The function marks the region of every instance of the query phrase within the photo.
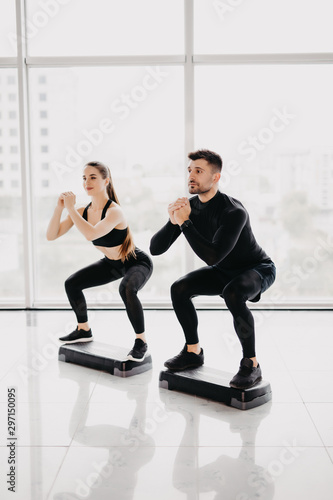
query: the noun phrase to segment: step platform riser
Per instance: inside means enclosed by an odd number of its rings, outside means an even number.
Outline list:
[[[266,381],[261,381],[251,388],[242,390],[233,388],[229,386],[229,381],[232,379],[233,375],[229,373],[203,366],[195,369],[177,372],[166,370],[160,372],[159,383],[159,387],[177,391],[223,403],[229,406],[244,410],[250,409],[264,404],[272,399],[271,385]]]
[[[126,360],[126,356],[130,349],[127,349],[98,342],[92,341],[73,344],[67,344],[63,345],[59,348],[58,359],[64,362],[71,363],[106,372],[112,375],[120,377],[127,377],[136,375],[152,369],[152,359],[150,354],[147,354],[142,362],[137,362],[130,360]]]

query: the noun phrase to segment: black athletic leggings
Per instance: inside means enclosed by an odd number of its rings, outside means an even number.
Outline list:
[[[275,264],[266,266],[266,270],[259,266],[257,271],[253,269],[245,271],[232,278],[214,266],[209,266],[193,271],[176,281],[171,288],[171,296],[175,312],[184,332],[187,344],[195,344],[199,342],[197,330],[198,322],[196,311],[191,299],[200,295],[220,295],[224,300],[233,317],[235,329],[241,343],[243,351],[243,356],[248,358],[255,357],[255,336],[253,315],[246,305],[246,301],[252,299],[259,300],[258,296],[274,282],[275,276]]]
[[[152,262],[148,255],[136,248],[135,254],[137,258],[131,257],[123,263],[121,260],[112,260],[105,257],[97,262],[82,269],[73,274],[66,280],[65,285],[66,292],[70,303],[76,315],[78,323],[84,323],[88,321],[86,300],[82,291],[87,288],[103,285],[122,278],[119,288],[119,292],[124,303],[130,321],[136,334],[144,333],[144,317],[141,303],[137,296],[138,291],[142,288],[151,276],[153,267]]]

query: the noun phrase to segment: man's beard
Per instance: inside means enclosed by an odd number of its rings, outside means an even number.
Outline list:
[[[190,195],[191,194],[202,194],[206,193],[210,191],[211,187],[207,188],[202,187],[198,185],[189,185],[188,187]]]

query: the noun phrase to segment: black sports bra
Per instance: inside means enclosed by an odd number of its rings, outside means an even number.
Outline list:
[[[122,244],[127,236],[127,228],[123,229],[117,229],[113,228],[110,232],[103,236],[92,241],[93,244],[97,246],[110,247],[114,247]],[[103,209],[102,213],[101,220],[105,218],[106,212],[113,201],[109,199]],[[84,210],[82,217],[87,221],[87,213],[89,206],[90,208],[91,202]]]

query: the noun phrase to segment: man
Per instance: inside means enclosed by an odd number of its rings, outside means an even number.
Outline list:
[[[151,238],[150,250],[152,255],[159,255],[165,252],[182,233],[197,256],[205,262],[207,266],[191,272],[176,281],[171,288],[171,298],[176,315],[183,329],[186,340],[185,346],[178,355],[166,361],[165,365],[168,369],[177,371],[201,366],[204,361],[204,354],[199,342],[197,330],[198,323],[196,311],[191,299],[199,295],[221,295],[233,317],[235,330],[241,343],[243,355],[238,372],[230,382],[230,386],[241,389],[250,387],[261,380],[261,368],[256,359],[255,342],[254,319],[246,304],[247,299],[253,302],[260,300],[261,295],[275,280],[275,265],[256,241],[251,228],[248,214],[241,202],[219,191],[218,185],[222,168],[222,158],[217,154],[208,150],[199,150],[188,155],[191,161],[188,167],[188,180],[189,194],[196,195],[191,198],[180,198],[168,206],[170,221]]]

